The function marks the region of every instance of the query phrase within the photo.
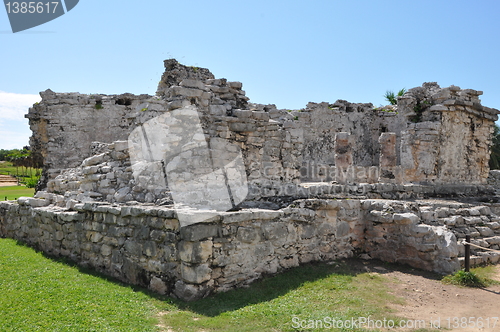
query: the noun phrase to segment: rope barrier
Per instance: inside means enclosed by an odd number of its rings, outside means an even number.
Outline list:
[[[481,249],[495,252],[500,253],[500,251],[498,250],[491,249],[487,248],[477,245],[470,243],[469,243],[464,240],[461,244],[465,245],[468,244],[468,245],[476,247]]]

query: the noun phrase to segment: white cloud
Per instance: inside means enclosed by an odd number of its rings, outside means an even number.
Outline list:
[[[28,120],[24,118],[24,115],[28,113],[29,108],[32,107],[35,102],[41,101],[41,97],[37,95],[11,93],[0,91],[0,149],[8,149],[21,148],[27,145],[31,134],[28,123]]]
[[[25,121],[8,120],[0,123],[0,149],[20,149],[25,146],[29,144],[29,137],[31,136],[31,132],[29,128],[27,120]]]
[[[28,109],[33,106],[34,103],[41,101],[41,97],[39,95],[23,94],[19,94],[0,91],[0,120],[19,120],[24,118],[24,115],[28,113]]]

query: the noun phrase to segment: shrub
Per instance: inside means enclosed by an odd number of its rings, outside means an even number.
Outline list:
[[[399,90],[397,94],[397,95],[392,91],[387,90],[384,96],[387,101],[392,105],[397,105],[397,97],[402,96],[406,93],[406,89],[404,88],[400,90]]]
[[[28,178],[25,182],[27,188],[35,188],[38,182],[40,177],[38,176],[33,176],[35,177]]]
[[[447,276],[442,279],[446,283],[454,284],[469,287],[485,287],[488,283],[473,272],[468,272],[461,270],[451,275]]]

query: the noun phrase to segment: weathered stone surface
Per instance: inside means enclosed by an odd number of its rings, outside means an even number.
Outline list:
[[[218,225],[212,224],[197,224],[181,228],[180,233],[181,238],[187,241],[197,241],[208,238],[216,236],[219,234],[219,229]]]
[[[395,223],[404,224],[414,224],[418,222],[419,221],[419,217],[413,213],[395,213],[393,217],[393,219]]]
[[[302,110],[278,110],[275,106],[249,103],[240,83],[215,78],[207,69],[184,66],[172,59],[167,61],[156,96],[117,95],[113,96],[42,92],[42,102],[31,107],[28,116],[33,133],[31,145],[35,158],[44,164],[43,177],[36,198],[20,198],[17,204],[0,202],[0,235],[21,239],[51,254],[67,256],[122,280],[187,300],[199,299],[215,290],[224,290],[245,285],[263,275],[308,262],[353,256],[355,252],[365,252],[372,257],[444,273],[456,271],[463,246],[456,244],[469,233],[480,246],[499,246],[500,206],[493,203],[470,204],[417,201],[429,197],[492,197],[496,189],[486,186],[491,135],[498,111],[480,105],[478,91],[455,87],[441,88],[435,83],[425,83],[399,98],[397,106],[374,108],[372,104],[355,104],[340,100],[333,103],[310,103]],[[215,211],[180,208],[171,191],[177,185],[186,189],[186,196],[204,202],[203,187],[194,185],[194,179],[220,173],[215,182],[225,184],[232,196],[231,206]],[[128,139],[132,130],[153,122],[169,127],[168,135],[158,130],[147,155],[148,165],[139,171],[130,157],[138,140]],[[185,107],[197,112],[200,127],[189,140],[182,137],[179,125],[166,115]],[[235,179],[233,160],[222,155],[240,152],[249,194],[241,193],[231,180]],[[154,143],[180,150],[171,161],[153,157]],[[500,175],[492,171],[488,181],[500,189]],[[198,141],[211,146],[211,152],[191,148]],[[489,255],[481,254],[477,261],[492,261]],[[219,171],[200,161],[210,159]],[[239,206],[234,198],[241,194],[244,200]],[[182,218],[188,219],[192,225],[180,222]],[[185,166],[194,161],[194,168]]]
[[[157,277],[153,277],[150,282],[149,288],[154,292],[158,293],[162,295],[165,295],[169,293],[169,290],[167,286],[161,279]]]
[[[213,241],[199,241],[193,242],[181,241],[178,248],[179,254],[180,259],[185,262],[190,263],[194,263],[198,264],[207,262],[208,259],[212,257],[212,253]]]
[[[186,282],[191,283],[198,284],[202,283],[211,279],[211,274],[212,270],[210,269],[209,264],[193,265],[189,266],[181,263],[181,273],[182,279]]]

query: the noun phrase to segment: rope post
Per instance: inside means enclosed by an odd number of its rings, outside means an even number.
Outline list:
[[[470,235],[466,235],[465,253],[465,272],[469,272],[470,270]]]

